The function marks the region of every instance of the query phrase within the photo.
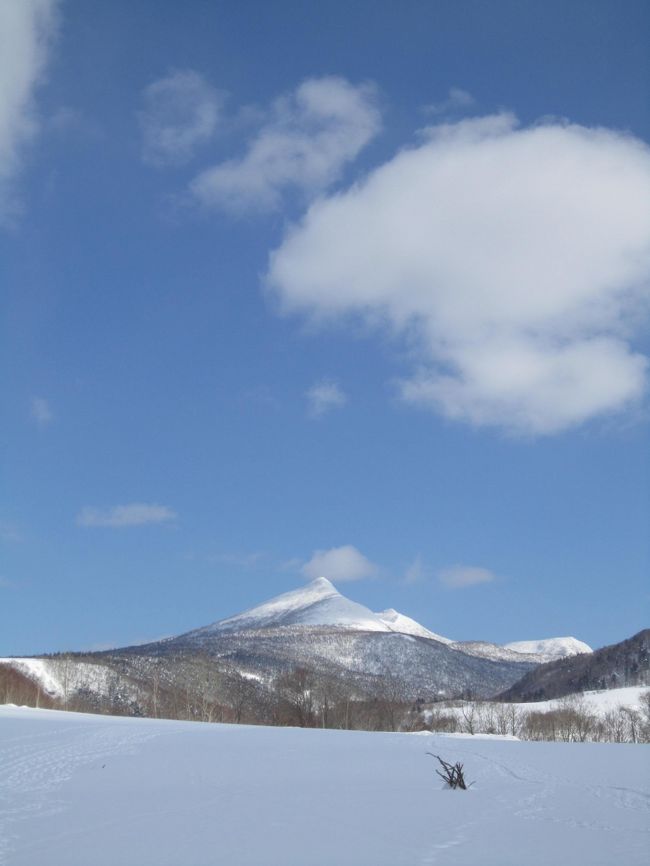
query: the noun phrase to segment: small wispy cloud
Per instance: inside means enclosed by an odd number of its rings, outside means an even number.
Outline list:
[[[465,565],[455,565],[448,568],[441,570],[438,574],[439,581],[448,588],[453,589],[461,589],[492,582],[496,579],[496,575],[488,569],[482,567]]]
[[[0,575],[0,589],[7,588],[9,588],[13,586],[13,582],[6,578]]]
[[[402,582],[409,585],[415,584],[421,582],[425,577],[425,569],[419,554],[408,567],[405,572],[403,577]]]
[[[279,572],[300,572],[300,571],[304,564],[304,561],[298,557],[293,557],[283,561],[276,567]]]
[[[189,162],[198,147],[206,143],[213,137],[219,121],[225,95],[211,86],[200,74],[193,70],[177,70],[149,85],[143,92],[143,108],[138,114],[143,139],[142,152],[144,161],[156,166],[179,165]]]
[[[139,503],[132,503],[104,508],[99,508],[88,506],[83,508],[77,516],[76,521],[78,525],[88,527],[103,527],[118,528],[151,524],[167,523],[176,519],[178,515],[169,507],[155,504]]]
[[[475,105],[476,101],[472,95],[467,91],[458,87],[453,87],[449,89],[447,98],[441,102],[425,105],[423,111],[427,114],[438,115],[448,113],[461,111],[469,109]]]
[[[35,396],[31,398],[30,407],[30,413],[33,420],[40,426],[46,426],[54,420],[54,414],[49,401],[41,397]]]
[[[191,194],[204,206],[219,208],[236,214],[273,211],[281,205],[285,192],[289,189],[297,190],[309,198],[338,180],[343,170],[378,133],[382,124],[375,87],[367,84],[355,85],[340,77],[327,76],[305,80],[295,91],[276,100],[268,113],[268,117],[242,157],[223,162],[204,171],[195,178],[190,187]]]
[[[319,418],[333,410],[341,408],[346,405],[348,401],[348,397],[338,384],[332,380],[323,380],[311,386],[305,394],[308,402],[310,416],[314,418]]]
[[[314,579],[323,576],[335,582],[355,581],[374,576],[378,573],[378,567],[367,558],[355,547],[350,544],[325,550],[316,550],[309,561],[303,564],[300,570],[303,576],[309,579]]]

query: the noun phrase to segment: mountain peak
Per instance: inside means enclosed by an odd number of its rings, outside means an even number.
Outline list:
[[[329,579],[323,576],[319,576],[311,581],[306,585],[305,589],[330,593],[340,594],[336,589]]]
[[[508,649],[521,653],[539,655],[545,661],[549,661],[570,656],[587,653],[592,653],[593,649],[587,644],[571,636],[512,642],[503,645]]]
[[[191,633],[198,635],[205,635],[222,632],[281,626],[306,625],[330,625],[356,629],[363,631],[390,631],[389,627],[375,614],[367,608],[342,596],[328,579],[321,576],[302,586],[277,596],[240,614],[225,619]]]
[[[241,613],[188,633],[191,639],[200,639],[221,633],[284,626],[331,626],[359,631],[392,632],[432,639],[449,644],[453,642],[426,629],[415,621],[392,609],[377,614],[366,607],[343,596],[325,576],[319,576],[308,583],[270,599]]]

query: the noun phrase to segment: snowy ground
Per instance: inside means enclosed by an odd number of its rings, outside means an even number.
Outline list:
[[[571,702],[575,702],[583,706],[587,710],[601,717],[607,712],[624,707],[638,711],[642,705],[642,696],[650,690],[649,686],[632,686],[615,689],[581,692],[550,700],[534,702],[509,702],[505,705],[509,708],[513,707],[523,713],[536,712],[547,712],[559,709]],[[455,701],[437,703],[435,707],[445,714],[450,714],[462,719],[462,706],[470,703],[474,703],[477,707],[494,708],[497,704],[489,702],[478,701],[472,702]],[[431,714],[430,710],[425,710],[425,718],[430,718]]]
[[[532,743],[489,738],[349,732],[215,725],[86,715],[0,706],[0,863],[12,866],[335,866],[415,866],[419,864],[527,866],[569,863],[608,866],[646,864],[650,840],[650,747],[635,745]],[[443,790],[428,750],[465,763],[468,777],[477,783],[469,792]]]

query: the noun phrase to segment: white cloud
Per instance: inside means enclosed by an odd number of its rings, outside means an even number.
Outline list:
[[[425,576],[425,569],[420,555],[418,554],[406,570],[403,578],[403,582],[410,585],[421,582]]]
[[[176,519],[177,514],[168,507],[155,504],[139,503],[126,504],[106,508],[84,507],[77,517],[77,525],[91,527],[105,527],[118,528],[141,525],[166,523]]]
[[[309,412],[312,417],[318,418],[331,411],[345,406],[348,401],[347,396],[336,382],[329,380],[325,380],[311,386],[306,393],[306,395],[309,405]]]
[[[627,134],[553,122],[521,129],[513,115],[503,114],[433,127],[420,145],[403,151],[346,192],[316,202],[271,257],[267,279],[286,312],[301,312],[316,320],[358,317],[409,340],[414,356],[414,373],[399,385],[403,399],[435,409],[450,418],[527,434],[554,434],[604,414],[627,409],[644,395],[648,359],[632,347],[633,328],[647,321],[650,279],[650,148]]]
[[[283,192],[288,188],[294,188],[312,196],[338,180],[345,164],[354,159],[360,151],[379,131],[381,123],[374,87],[367,85],[354,86],[343,78],[324,77],[304,81],[293,94],[278,99],[272,108],[271,116],[251,142],[245,156],[222,163],[201,173],[190,186],[193,194],[202,205],[217,207],[236,213],[274,210],[280,205]]]
[[[474,566],[457,565],[441,570],[438,574],[439,581],[450,589],[460,589],[491,582],[495,580],[495,576],[492,572],[485,568]]]
[[[449,89],[447,98],[439,103],[430,104],[424,107],[424,111],[429,114],[442,114],[462,111],[470,108],[475,105],[475,98],[467,91],[458,87],[453,87]]]
[[[215,133],[225,95],[215,89],[194,70],[177,70],[147,86],[143,92],[144,108],[138,113],[143,139],[143,159],[156,166],[184,164],[191,159],[197,148],[209,141]]]
[[[32,419],[38,424],[42,426],[45,426],[52,422],[54,418],[54,414],[49,401],[41,397],[34,397],[31,399],[30,410]]]
[[[17,207],[9,184],[19,170],[25,145],[36,134],[38,123],[33,98],[36,86],[42,78],[48,55],[48,50],[56,28],[56,0],[19,0],[19,2],[0,2],[0,221],[11,218]]]
[[[378,571],[377,566],[371,562],[352,545],[345,545],[340,547],[327,550],[316,550],[309,561],[302,565],[301,572],[306,578],[313,579],[322,576],[326,577],[334,582],[354,581],[374,576]]]

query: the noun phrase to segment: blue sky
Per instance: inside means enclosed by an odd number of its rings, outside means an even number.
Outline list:
[[[5,655],[120,645],[181,632],[236,612],[325,571],[345,594],[378,610],[392,606],[452,638],[508,641],[571,634],[596,646],[621,640],[647,625],[650,561],[650,473],[647,389],[650,252],[650,10],[644,2],[329,2],[63,2],[0,2],[0,291],[2,295],[2,486],[0,504],[0,653]]]

